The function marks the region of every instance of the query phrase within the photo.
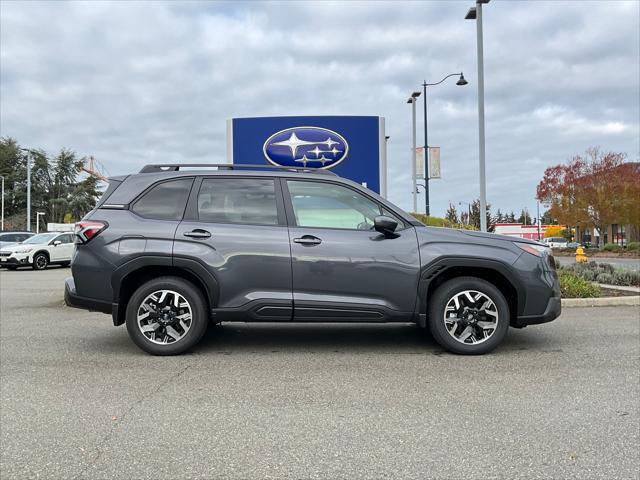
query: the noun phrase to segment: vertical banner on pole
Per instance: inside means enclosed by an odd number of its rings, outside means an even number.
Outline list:
[[[421,179],[425,177],[424,166],[424,147],[417,147],[415,156],[416,160],[416,179]]]
[[[440,150],[440,147],[429,147],[429,174],[430,172],[429,178],[433,179],[436,178],[441,178]]]

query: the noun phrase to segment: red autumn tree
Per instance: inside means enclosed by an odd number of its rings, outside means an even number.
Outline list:
[[[626,153],[602,152],[597,148],[589,148],[584,155],[577,155],[566,164],[557,165],[546,169],[543,179],[537,187],[537,199],[550,204],[551,215],[568,226],[595,227],[603,238],[607,225],[614,223],[633,223],[637,220],[640,198],[638,194],[638,184],[640,184],[640,171],[634,163],[625,163]]]

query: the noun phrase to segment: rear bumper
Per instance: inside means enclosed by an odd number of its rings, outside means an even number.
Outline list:
[[[108,314],[112,314],[112,303],[80,296],[76,292],[75,283],[73,277],[70,277],[65,280],[65,292],[64,294],[65,304],[70,307],[100,312]]]

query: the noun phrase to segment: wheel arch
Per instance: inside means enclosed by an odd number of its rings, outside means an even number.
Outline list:
[[[51,258],[50,253],[48,250],[44,249],[39,249],[41,250],[38,250],[32,254],[32,259],[36,259],[34,258],[39,254],[44,254],[47,258],[48,262],[50,262]]]
[[[159,257],[143,256],[131,261],[115,270],[112,276],[111,282],[113,290],[113,309],[112,313],[114,326],[124,324],[127,304],[134,291],[143,283],[151,279],[163,276],[175,276],[188,281],[201,291],[207,303],[206,307],[208,312],[217,305],[218,297],[218,284],[214,277],[201,265],[196,261],[188,259],[173,259],[169,257]]]
[[[435,290],[445,282],[457,277],[469,276],[485,280],[496,286],[504,296],[509,306],[511,322],[521,315],[525,305],[525,296],[524,289],[515,276],[510,270],[508,265],[499,261],[473,258],[450,257],[440,259],[424,268],[420,277],[419,292],[419,309],[421,326],[425,326],[429,299]]]

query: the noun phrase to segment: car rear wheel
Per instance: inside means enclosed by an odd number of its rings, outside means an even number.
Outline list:
[[[205,300],[199,289],[189,282],[181,278],[175,277],[160,277],[149,281],[140,286],[131,297],[128,303],[126,313],[126,324],[129,335],[136,345],[146,352],[155,355],[174,355],[182,353],[196,344],[202,337],[205,332],[209,322]]]
[[[49,260],[46,254],[43,253],[39,253],[34,256],[32,267],[35,270],[42,270],[46,269],[49,263]]]
[[[445,282],[437,289],[429,300],[429,328],[435,340],[444,348],[454,353],[471,355],[488,353],[494,349],[503,341],[509,328],[510,316],[508,304],[500,290],[494,285],[482,279],[471,277],[458,277]]]

